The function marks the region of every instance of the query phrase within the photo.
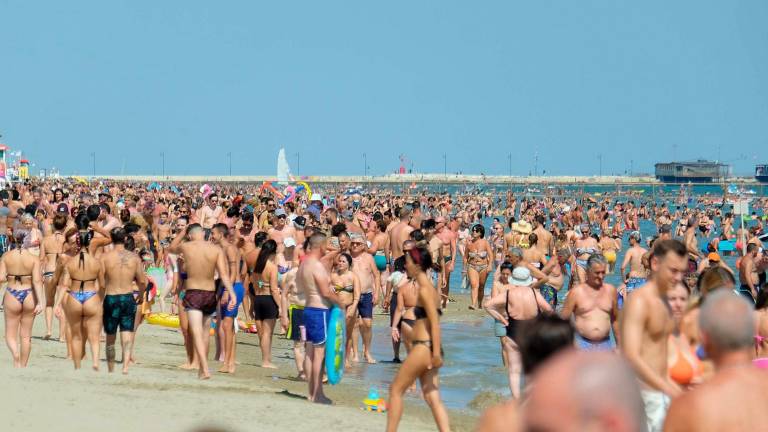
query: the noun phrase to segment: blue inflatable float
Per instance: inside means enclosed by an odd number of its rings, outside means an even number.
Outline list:
[[[345,329],[345,313],[337,306],[333,306],[329,313],[327,341],[326,345],[325,362],[326,371],[329,383],[333,385],[338,384],[341,380],[343,374],[344,368],[345,342],[346,338]]]

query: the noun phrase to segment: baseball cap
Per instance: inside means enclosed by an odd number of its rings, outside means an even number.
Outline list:
[[[289,247],[294,247],[296,246],[296,242],[294,238],[292,237],[285,237],[283,241],[284,246],[288,248]]]
[[[318,193],[313,193],[310,199],[310,201],[322,201],[322,196]]]
[[[283,216],[287,216],[284,210],[285,209],[279,208],[275,210],[274,215],[277,217]]]
[[[56,209],[57,214],[58,213],[62,213],[67,214],[69,213],[69,209],[67,204],[65,203],[59,203]]]
[[[720,258],[719,254],[718,254],[714,252],[708,254],[707,258],[709,261],[720,262]]]
[[[525,267],[518,267],[514,269],[512,276],[511,281],[514,285],[521,286],[529,286],[534,282],[529,269]]]
[[[306,225],[306,218],[303,216],[296,216],[298,217],[294,218],[293,222],[296,227],[300,229],[304,229]]]

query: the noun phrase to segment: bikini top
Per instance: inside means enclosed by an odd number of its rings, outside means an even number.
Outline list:
[[[415,306],[413,310],[414,311],[414,315],[416,320],[428,318],[427,317],[426,309],[420,306]],[[442,310],[438,309],[436,309],[438,313],[439,316],[442,316]]]
[[[343,292],[352,293],[354,292],[354,286],[350,284],[345,286],[339,285],[335,285],[335,290],[337,293],[343,291]]]
[[[29,274],[24,274],[20,275],[7,273],[7,277],[13,277],[15,282],[20,283],[21,283],[21,279],[24,277],[30,277],[33,275]]]
[[[483,250],[483,251],[476,252],[474,251],[470,251],[468,252],[468,256],[471,258],[479,259],[486,258],[487,256],[487,251]]]

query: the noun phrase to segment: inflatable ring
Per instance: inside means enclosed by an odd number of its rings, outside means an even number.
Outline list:
[[[325,359],[325,365],[329,383],[333,385],[338,384],[343,376],[344,366],[345,344],[345,317],[343,312],[338,306],[334,306],[329,312],[326,354]]]
[[[303,181],[299,181],[301,182],[297,182],[298,185],[303,186],[307,194],[307,197],[311,197],[312,195],[312,190],[308,183]],[[297,194],[299,192],[298,188],[297,190]]]
[[[147,316],[146,320],[149,324],[162,326],[172,328],[179,328],[179,316],[171,314],[163,313],[152,313]]]

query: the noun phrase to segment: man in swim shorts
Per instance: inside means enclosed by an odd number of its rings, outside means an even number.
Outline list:
[[[361,318],[359,327],[363,342],[365,359],[370,364],[375,364],[376,362],[371,353],[372,339],[372,329],[373,311],[374,305],[378,304],[381,284],[380,279],[380,275],[372,255],[366,251],[366,246],[365,239],[361,234],[355,233],[350,233],[350,250],[353,262],[352,271],[357,275],[360,282],[360,289],[361,295],[357,306],[359,317]]]
[[[302,294],[300,295],[297,288],[296,279],[298,268],[294,267],[285,274],[281,283],[281,290],[282,298],[280,311],[287,311],[287,314],[281,313],[281,324],[287,329],[286,334],[286,338],[293,341],[293,350],[299,379],[306,380],[306,374],[304,370],[306,335],[306,330],[303,317],[306,301]]]
[[[330,277],[325,267],[320,260],[324,254],[326,243],[326,235],[319,233],[315,233],[307,241],[305,258],[299,267],[296,277],[297,293],[306,299],[306,305],[304,311],[304,320],[307,344],[304,370],[308,380],[308,401],[323,404],[332,404],[331,400],[324,395],[322,381],[326,348],[327,330],[330,306],[334,304],[341,307],[340,299],[330,287]]]
[[[235,356],[236,340],[234,331],[235,321],[244,297],[245,291],[242,280],[241,257],[240,250],[232,243],[233,239],[227,225],[223,223],[218,223],[213,226],[211,237],[212,242],[220,247],[226,258],[230,277],[233,283],[233,289],[236,295],[236,306],[232,309],[226,308],[229,301],[228,294],[220,283],[217,294],[220,303],[218,313],[217,328],[222,354],[220,358],[224,361],[218,372],[227,373],[234,373],[236,366]]]
[[[215,274],[217,271],[221,282],[228,294],[227,310],[231,311],[235,309],[237,297],[231,282],[225,254],[220,247],[205,240],[205,233],[200,224],[195,223],[187,226],[185,235],[178,235],[169,247],[169,252],[183,255],[187,277],[185,284],[185,295],[182,304],[187,313],[189,324],[189,330],[199,362],[199,379],[210,379],[207,357],[210,334],[208,330],[210,326],[210,317],[216,311],[219,304],[216,294]]]
[[[625,254],[621,268],[621,272],[624,278],[626,288],[624,293],[619,292],[618,308],[622,309],[626,299],[634,290],[646,283],[646,276],[647,272],[643,263],[643,259],[646,255],[648,251],[641,246],[641,241],[642,237],[638,231],[635,231],[630,234],[629,239],[630,247]],[[627,266],[629,266],[629,271],[627,274]]]
[[[626,304],[621,327],[621,349],[625,357],[633,367],[641,382],[642,393],[649,431],[661,431],[670,400],[681,393],[681,389],[669,376],[667,354],[667,347],[670,335],[674,328],[674,322],[666,298],[667,292],[682,282],[686,268],[687,250],[684,244],[676,240],[662,240],[654,242],[650,260],[651,275],[647,283],[635,291]]]
[[[125,249],[126,231],[121,227],[111,229],[110,235],[113,247],[111,251],[105,252],[102,256],[105,272],[105,295],[103,303],[103,324],[106,335],[106,355],[109,373],[114,371],[116,353],[115,350],[116,334],[119,329],[121,339],[123,368],[122,373],[127,375],[130,362],[134,336],[134,328],[137,305],[133,295],[134,285],[141,291],[146,287],[147,281],[140,258],[133,252]]]
[[[604,282],[608,267],[608,263],[602,255],[594,254],[587,260],[586,282],[575,285],[569,292],[561,313],[562,318],[568,320],[574,315],[575,339],[576,345],[579,349],[587,351],[612,351],[617,345],[609,338],[612,328],[616,336],[618,334],[617,309],[617,292],[614,286]]]
[[[768,411],[764,409],[768,404],[768,374],[752,365],[752,358],[754,351],[754,337],[755,321],[752,303],[728,290],[717,290],[707,296],[699,314],[699,325],[705,350],[709,358],[714,361],[716,372],[714,376],[674,400],[671,405],[664,426],[665,431],[711,430],[716,431],[752,431],[765,430],[768,423]]]
[[[757,245],[753,243],[748,243],[746,249],[747,253],[741,259],[739,263],[739,281],[740,285],[738,289],[739,293],[754,303],[758,292],[756,288],[758,285],[758,279],[756,269],[755,262],[759,253],[759,249]]]

